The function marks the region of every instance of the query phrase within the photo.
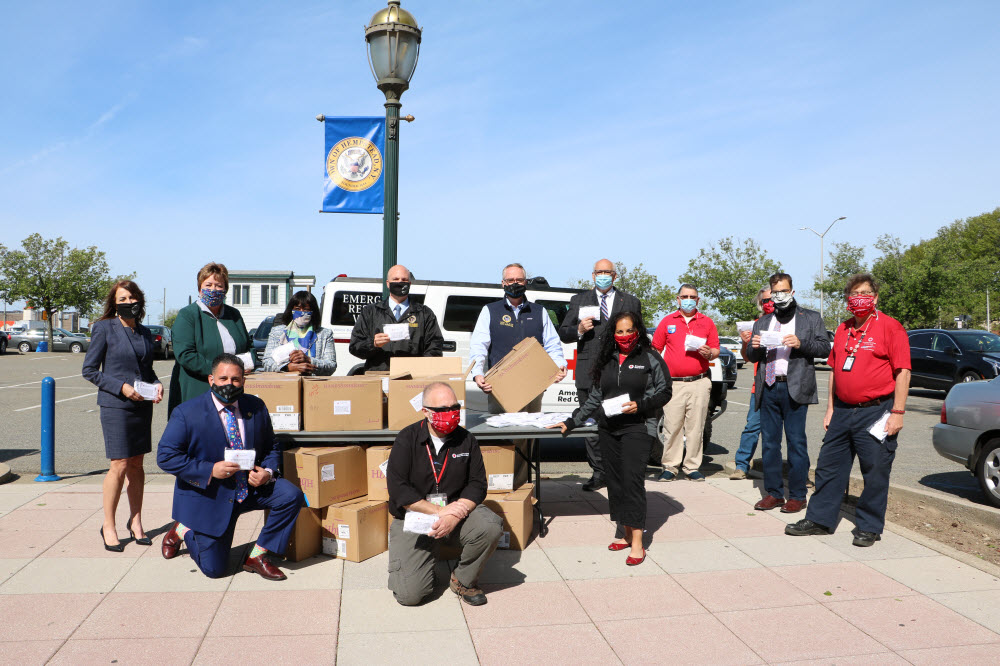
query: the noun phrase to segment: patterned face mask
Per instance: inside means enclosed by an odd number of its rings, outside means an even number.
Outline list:
[[[622,354],[627,354],[631,352],[637,344],[638,338],[638,332],[634,331],[632,334],[626,335],[620,335],[616,334],[614,337],[619,349]]]
[[[430,423],[435,430],[443,435],[449,435],[459,426],[461,414],[459,410],[442,412],[432,412],[430,415]]]
[[[226,294],[225,290],[214,290],[205,288],[201,290],[201,300],[206,306],[211,308],[220,306],[225,302]]]
[[[875,296],[857,295],[848,297],[847,308],[849,312],[859,318],[863,319],[871,314],[875,309]]]

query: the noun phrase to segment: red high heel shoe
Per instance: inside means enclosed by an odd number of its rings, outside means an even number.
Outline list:
[[[608,547],[608,551],[621,551],[631,546],[627,543],[611,543]]]
[[[626,565],[631,566],[635,566],[640,564],[645,561],[646,553],[645,549],[643,549],[643,554],[641,558],[635,558],[630,556],[626,558]]]

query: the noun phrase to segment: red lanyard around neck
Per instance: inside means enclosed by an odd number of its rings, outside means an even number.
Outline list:
[[[435,482],[435,492],[439,492],[439,485],[442,479],[447,466],[448,458],[446,455],[440,474],[437,473],[431,450],[430,444],[427,444],[426,446],[432,472]]]

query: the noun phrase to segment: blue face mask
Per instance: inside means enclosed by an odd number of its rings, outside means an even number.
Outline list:
[[[293,321],[299,328],[304,328],[311,323],[312,314],[311,311],[292,310],[292,316]]]
[[[225,301],[226,293],[224,290],[213,290],[205,288],[207,289],[202,289],[200,294],[202,302],[208,307],[217,307],[222,305]]]
[[[697,308],[697,303],[695,299],[690,298],[686,298],[680,300],[680,307],[682,311],[687,312],[692,312]]]
[[[603,291],[608,289],[612,286],[613,282],[613,276],[603,274],[596,276],[595,280],[595,284],[597,288]]]

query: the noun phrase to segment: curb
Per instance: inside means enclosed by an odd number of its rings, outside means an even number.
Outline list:
[[[8,483],[14,479],[14,476],[11,472],[9,465],[4,464],[0,462],[0,484]]]

